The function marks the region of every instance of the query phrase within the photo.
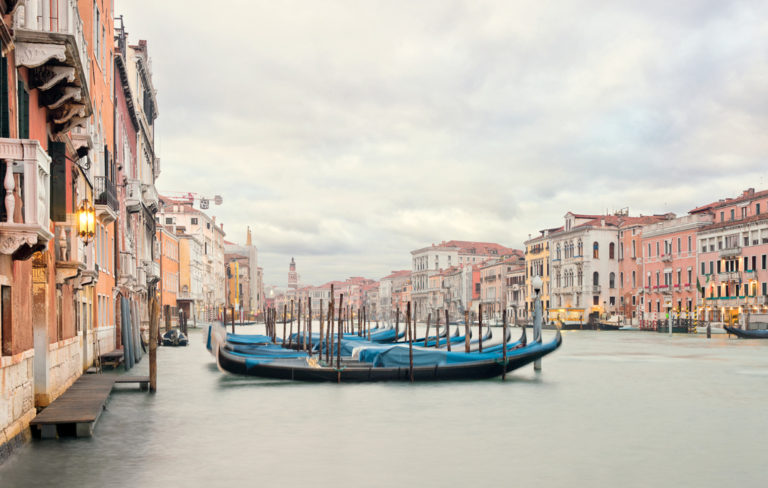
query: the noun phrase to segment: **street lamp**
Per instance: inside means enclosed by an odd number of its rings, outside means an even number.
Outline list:
[[[83,200],[80,205],[77,211],[78,230],[78,234],[85,244],[88,244],[93,238],[95,234],[95,210],[88,200]]]

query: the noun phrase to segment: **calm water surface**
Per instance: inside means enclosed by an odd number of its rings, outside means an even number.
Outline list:
[[[30,442],[0,467],[0,487],[55,486],[210,487],[236,482],[243,486],[505,486],[768,487],[768,341],[744,341],[715,335],[709,342],[704,337],[636,332],[566,331],[562,348],[544,360],[541,374],[528,367],[502,380],[429,384],[304,384],[237,377],[220,372],[203,346],[203,333],[193,330],[189,348],[159,348],[159,392],[152,396],[128,387],[114,392],[93,438]],[[146,358],[132,373],[147,371]]]

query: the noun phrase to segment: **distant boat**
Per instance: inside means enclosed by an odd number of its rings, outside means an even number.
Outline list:
[[[724,326],[724,329],[730,334],[736,335],[737,337],[747,339],[768,339],[768,330],[747,330],[728,326]]]

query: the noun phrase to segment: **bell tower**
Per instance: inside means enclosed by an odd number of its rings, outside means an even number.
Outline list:
[[[296,290],[298,286],[298,276],[296,270],[296,266],[294,258],[292,257],[289,268],[288,279],[288,288],[291,289]]]

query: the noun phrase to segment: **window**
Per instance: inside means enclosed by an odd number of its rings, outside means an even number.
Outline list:
[[[23,81],[19,78],[18,83],[18,110],[19,138],[24,139],[29,139],[29,95],[26,89]]]
[[[632,288],[635,288],[636,286],[636,273],[633,269],[632,274]]]
[[[0,311],[1,315],[0,334],[0,355],[5,356],[10,356],[13,354],[12,347],[13,342],[12,339],[12,316],[12,288],[3,284],[0,288]]]
[[[595,241],[593,244],[593,258],[595,259],[599,259],[599,246],[598,242]]]
[[[165,220],[165,224],[168,225],[172,225],[173,223],[173,218],[171,217],[166,217]]]
[[[660,256],[660,242],[658,241],[656,241],[656,255],[657,257]]]
[[[762,269],[765,270],[766,270],[767,260],[766,262],[767,256],[768,255],[764,254],[762,256]]]
[[[731,221],[735,220],[735,209],[731,209],[730,212],[730,219]]]
[[[191,225],[198,225],[198,218],[194,217],[192,218],[191,219]]]
[[[609,259],[615,259],[615,243],[611,242],[609,245]]]
[[[609,287],[610,289],[614,289],[615,287],[615,273],[613,272],[612,271],[609,275]]]
[[[599,296],[593,296],[593,305],[597,306],[598,304],[599,306]]]
[[[620,274],[619,287],[622,288],[623,288],[624,282],[624,276],[622,271]]]
[[[595,286],[595,287],[599,286],[599,274],[598,272],[594,272],[593,275],[593,286]]]
[[[632,253],[631,257],[634,258],[636,258],[636,242],[634,239],[632,242]]]
[[[692,250],[692,238],[689,234],[688,239],[688,244],[687,251],[690,253]]]
[[[682,250],[681,239],[679,236],[677,239],[677,254],[680,255]]]
[[[702,275],[706,274],[705,268],[705,264],[703,261],[701,264],[701,273]]]
[[[721,221],[722,222],[726,221],[725,220],[724,212],[721,211],[720,213]]]
[[[756,206],[756,215],[759,215],[761,212],[761,207],[760,203],[757,203]]]

